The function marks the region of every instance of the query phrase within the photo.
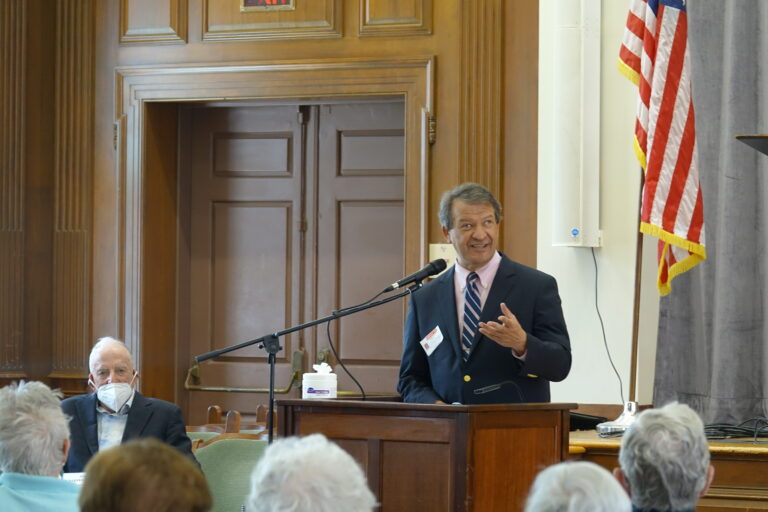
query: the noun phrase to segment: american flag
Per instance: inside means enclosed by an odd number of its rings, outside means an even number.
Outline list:
[[[706,259],[703,202],[699,179],[694,117],[690,78],[690,61],[687,43],[687,16],[685,0],[632,0],[619,57],[619,70],[638,86],[639,93],[635,131],[635,152],[645,172],[641,209],[640,231],[659,238],[659,259],[658,286],[661,296],[670,293],[672,279]]]

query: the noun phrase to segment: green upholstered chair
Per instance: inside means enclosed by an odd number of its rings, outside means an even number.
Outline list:
[[[239,512],[250,490],[250,477],[254,467],[263,455],[268,443],[257,434],[225,433],[216,436],[199,446],[194,453],[204,473],[213,497],[213,507],[210,512]]]

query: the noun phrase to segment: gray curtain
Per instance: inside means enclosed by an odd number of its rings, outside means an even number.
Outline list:
[[[705,214],[707,261],[672,281],[672,293],[661,300],[653,404],[660,406],[672,400],[687,403],[701,414],[705,423],[736,423],[768,414],[768,296],[768,157],[734,138],[738,134],[768,134],[768,0],[688,0],[687,5],[697,137]]]

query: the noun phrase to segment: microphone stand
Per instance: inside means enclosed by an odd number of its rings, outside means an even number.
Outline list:
[[[221,349],[216,350],[194,357],[196,364],[242,348],[257,344],[267,352],[270,376],[269,381],[269,400],[267,424],[268,434],[268,443],[271,444],[273,439],[274,395],[275,365],[277,352],[282,348],[279,343],[279,337],[310,327],[388,303],[413,293],[422,287],[422,280],[418,280],[410,287],[395,295],[373,302],[359,305],[332,312],[332,314],[325,317],[314,320],[248,341]]]

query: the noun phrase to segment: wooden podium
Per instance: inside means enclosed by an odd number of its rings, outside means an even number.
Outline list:
[[[530,404],[457,406],[335,400],[277,400],[279,436],[322,433],[340,445],[360,463],[366,473],[370,487],[380,502],[382,512],[496,511],[522,511],[533,478],[543,468],[568,457],[569,411],[576,408],[576,404]]]

